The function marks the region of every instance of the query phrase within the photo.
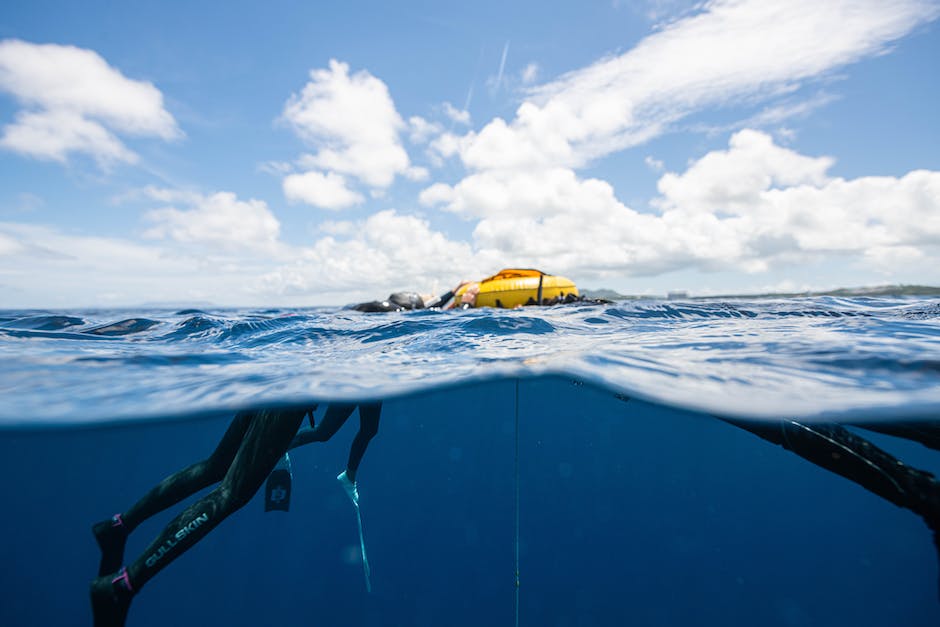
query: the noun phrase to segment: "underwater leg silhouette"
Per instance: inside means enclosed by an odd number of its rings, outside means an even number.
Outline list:
[[[224,519],[250,501],[290,444],[306,413],[307,409],[282,409],[241,412],[236,416],[212,456],[169,477],[149,492],[126,513],[95,525],[93,529],[102,549],[101,569],[121,560],[126,535],[145,519],[169,507],[215,481],[221,482],[215,489],[180,513],[135,561],[114,573],[101,575],[92,582],[90,591],[95,627],[120,627],[124,625],[131,600],[150,579],[204,537]]]
[[[931,531],[937,555],[940,561],[940,483],[933,474],[909,466],[864,438],[835,423],[805,423],[791,420],[777,421],[752,421],[722,418],[726,422],[751,432],[770,442],[782,446],[813,463],[850,480],[896,505],[909,510],[921,516]],[[940,423],[934,422],[864,425],[868,429],[915,440],[931,448],[940,440]],[[940,582],[938,582],[938,596],[940,596]]]
[[[351,445],[346,468],[336,477],[354,503],[358,505],[358,492],[356,480],[359,467],[370,442],[377,434],[382,405],[380,401],[375,403],[363,403],[358,405],[360,421],[359,429]],[[311,429],[300,431],[291,443],[290,449],[314,442],[327,442],[343,426],[356,408],[357,404],[333,403],[328,408],[322,420]]]

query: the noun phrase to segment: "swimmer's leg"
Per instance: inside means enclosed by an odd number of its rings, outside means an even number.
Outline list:
[[[376,403],[363,404],[359,406],[360,420],[360,427],[351,445],[346,470],[346,475],[351,482],[355,483],[359,466],[371,439],[377,434],[382,404]]]
[[[927,420],[925,421],[907,421],[872,423],[861,423],[854,426],[873,431],[918,442],[934,450],[940,450],[940,420]]]
[[[357,471],[369,443],[378,431],[378,425],[381,409],[381,402],[359,405],[360,423],[359,429],[351,445],[346,468],[336,477],[357,510],[359,505],[359,497],[356,479]]]
[[[290,449],[314,442],[327,442],[344,425],[355,409],[356,404],[332,403],[328,406],[324,416],[320,423],[311,429],[299,432],[290,444]]]
[[[940,485],[931,473],[912,468],[863,438],[834,423],[806,424],[790,420],[775,422],[725,420],[783,447],[820,466],[851,480],[865,488],[897,505],[911,510],[924,517],[931,529],[940,529]]]
[[[96,627],[119,627],[123,625],[131,599],[150,579],[201,539],[230,514],[242,507],[252,498],[287,448],[303,420],[305,410],[273,410],[255,412],[237,453],[220,485],[173,520],[137,560],[114,576],[100,577],[92,582],[91,595]]]
[[[93,525],[93,532],[101,550],[101,558],[98,575],[102,576],[116,571],[122,565],[126,537],[145,520],[205,488],[222,480],[236,454],[254,416],[254,412],[240,412],[234,418],[216,449],[209,458],[194,464],[166,478],[151,490],[128,510]]]
[[[806,424],[794,421],[764,422],[723,419],[785,448],[816,464],[850,480],[900,507],[908,509],[921,516],[933,533],[934,543],[940,557],[940,483],[931,473],[910,467],[865,439],[834,423]]]

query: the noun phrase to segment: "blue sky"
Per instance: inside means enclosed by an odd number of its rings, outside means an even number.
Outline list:
[[[195,302],[235,305],[339,305],[405,288],[431,292],[517,264],[568,276],[584,287],[611,287],[626,293],[662,294],[673,289],[705,294],[899,283],[940,284],[939,2],[924,0],[713,0],[609,0],[601,2],[480,2],[459,7],[430,2],[258,3],[211,3],[7,2],[0,11],[0,307],[73,307]]]

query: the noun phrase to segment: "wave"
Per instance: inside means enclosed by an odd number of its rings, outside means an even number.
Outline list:
[[[258,404],[384,398],[484,379],[560,375],[586,381],[615,393],[698,411],[755,418],[908,417],[940,416],[940,302],[934,300],[819,297],[752,301],[639,301],[512,310],[427,311],[369,314],[333,308],[243,310],[0,312],[0,425],[78,423],[218,411]]]

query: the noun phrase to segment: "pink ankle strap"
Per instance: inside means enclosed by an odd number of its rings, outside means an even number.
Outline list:
[[[112,518],[112,527],[117,527],[124,526],[124,522],[123,521],[122,516],[119,512],[118,514],[115,514]]]
[[[123,584],[129,592],[134,593],[134,588],[131,583],[127,571],[126,567],[122,567],[115,578],[112,581],[112,586],[120,581],[123,581]]]

